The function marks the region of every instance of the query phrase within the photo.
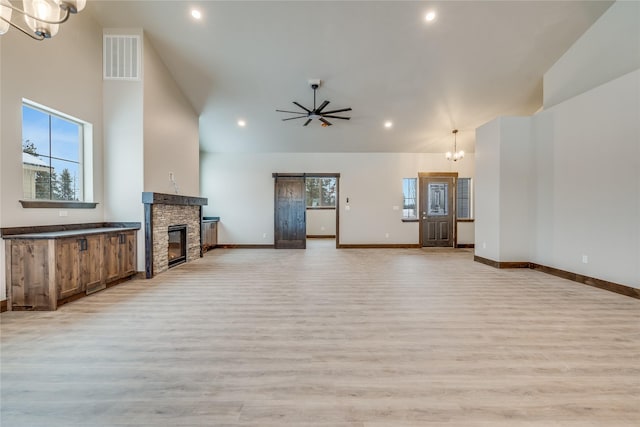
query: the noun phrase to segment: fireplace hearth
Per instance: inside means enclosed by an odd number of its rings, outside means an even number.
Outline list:
[[[173,225],[168,227],[168,267],[170,268],[183,263],[186,262],[186,251],[187,245],[186,241],[187,231],[187,227],[186,223],[181,225]]]

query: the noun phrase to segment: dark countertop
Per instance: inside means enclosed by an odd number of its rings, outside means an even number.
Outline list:
[[[202,222],[216,222],[220,221],[220,217],[216,216],[205,216],[202,218]]]
[[[97,227],[95,228],[91,228],[71,230],[54,231],[48,232],[32,233],[9,235],[1,236],[5,239],[24,239],[28,240],[47,239],[59,239],[87,235],[135,230],[139,230],[141,227]]]

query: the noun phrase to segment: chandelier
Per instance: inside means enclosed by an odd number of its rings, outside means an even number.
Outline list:
[[[36,40],[42,40],[53,37],[57,34],[59,28],[59,24],[66,22],[69,18],[70,14],[74,14],[83,10],[86,4],[86,0],[22,0],[23,8],[15,7],[7,0],[0,0],[0,36],[9,30],[9,27],[13,27],[32,38]],[[11,21],[13,11],[14,13],[22,15],[28,29]]]
[[[453,153],[449,151],[445,155],[447,160],[457,161],[463,158],[464,156],[464,152],[463,150],[457,151],[457,136],[458,130],[454,129],[452,132],[454,136],[454,151]]]

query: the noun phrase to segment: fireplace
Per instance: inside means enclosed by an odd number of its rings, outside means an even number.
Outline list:
[[[169,267],[183,262],[188,263],[201,257],[201,228],[202,206],[207,204],[206,198],[149,192],[142,192],[145,216],[145,272],[148,279],[169,269]],[[176,225],[186,228],[184,232],[186,243],[179,238],[173,236],[170,243],[169,238]],[[183,260],[168,254],[174,252],[181,244],[185,252]]]
[[[187,227],[186,223],[181,225],[172,225],[168,227],[168,267],[170,268],[179,264],[186,262],[187,246]]]

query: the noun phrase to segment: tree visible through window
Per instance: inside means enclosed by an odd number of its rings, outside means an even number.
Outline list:
[[[51,112],[40,109],[27,104],[23,104],[22,111],[22,135],[23,191],[25,199],[62,200],[83,200],[83,168],[82,157],[84,128],[82,123],[73,121]]]
[[[320,178],[306,177],[306,203],[307,207],[331,207],[335,208],[336,204],[336,178]]]
[[[408,219],[413,219],[417,218],[417,178],[403,178],[403,218]]]

